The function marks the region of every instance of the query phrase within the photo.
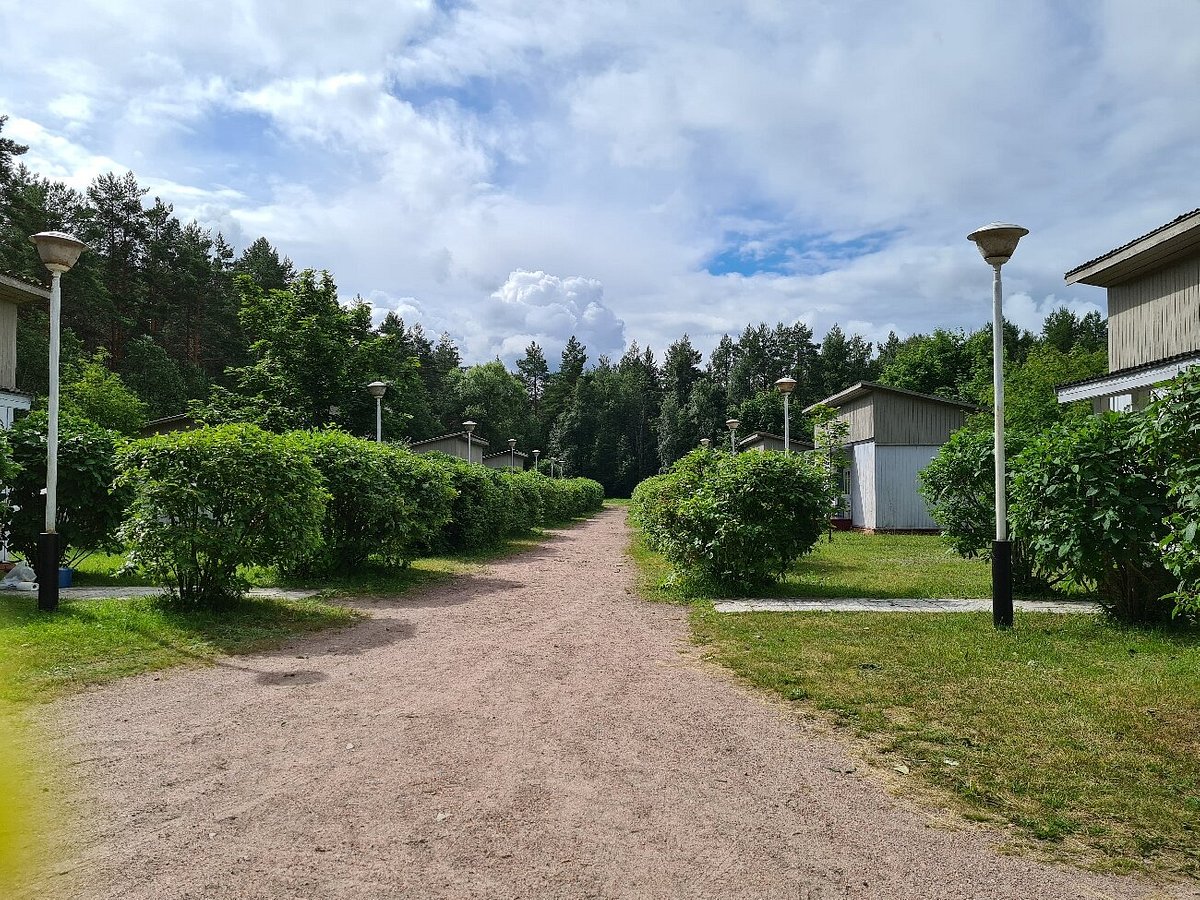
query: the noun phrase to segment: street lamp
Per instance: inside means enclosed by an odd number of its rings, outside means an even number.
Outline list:
[[[59,593],[58,568],[60,553],[60,540],[56,530],[57,461],[58,447],[60,323],[61,319],[61,275],[73,267],[86,245],[71,235],[61,232],[47,231],[29,237],[36,246],[42,262],[51,273],[48,418],[47,435],[47,461],[45,531],[39,536],[37,544],[38,576],[38,609],[53,612],[58,607]]]
[[[535,448],[532,452],[534,458],[535,466],[535,474],[538,473],[538,459],[541,451]]]
[[[783,395],[784,403],[784,427],[783,431],[785,455],[790,455],[790,422],[789,399],[797,383],[796,379],[786,376],[775,381],[775,388]]]
[[[709,448],[711,442],[710,438],[705,437],[700,440],[700,444],[702,448],[707,449]]]
[[[515,472],[515,447],[517,442],[515,438],[511,438],[507,440],[510,450],[510,473]]]
[[[726,421],[726,427],[729,429],[731,441],[731,452],[736,453],[736,431],[741,422],[737,419],[731,418]]]
[[[375,381],[367,385],[367,390],[375,400],[376,408],[376,443],[382,442],[382,430],[381,401],[387,389],[387,384],[381,381]]]
[[[476,422],[468,420],[463,422],[462,424],[466,431],[467,435],[468,450],[467,457],[468,462],[472,462],[472,434],[477,424]]]
[[[1006,500],[1006,474],[1004,432],[1003,327],[1001,268],[1012,256],[1020,239],[1030,232],[1018,225],[994,223],[978,229],[967,237],[977,245],[986,262],[993,267],[993,336],[994,437],[995,477],[995,537],[992,554],[993,621],[996,628],[1007,628],[1013,626],[1013,607],[1011,565],[1011,545],[1008,539]]]

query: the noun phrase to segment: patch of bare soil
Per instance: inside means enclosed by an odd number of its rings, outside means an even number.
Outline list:
[[[540,548],[491,565],[481,572],[401,597],[361,602],[373,618],[343,632],[306,639],[284,651],[231,659],[211,668],[139,677],[48,707],[62,738],[50,752],[71,760],[74,856],[26,896],[108,898],[397,898],[401,897],[1028,898],[1196,896],[1189,887],[1097,876],[996,852],[1002,836],[977,828],[946,830],[943,815],[896,799],[833,738],[694,660],[684,610],[637,600],[622,510],[607,510],[591,522],[554,534]]]

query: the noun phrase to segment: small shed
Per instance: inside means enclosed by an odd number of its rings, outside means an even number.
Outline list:
[[[505,450],[483,456],[483,464],[491,468],[505,470],[509,469],[515,456],[515,468],[522,471],[527,467],[528,455],[522,451],[516,450]]]
[[[860,382],[820,402],[836,410],[838,419],[848,426],[846,450],[851,457],[842,478],[853,526],[868,531],[937,531],[937,527],[918,488],[918,475],[976,408],[966,403],[869,382]],[[812,412],[816,405],[804,411]]]
[[[201,423],[196,420],[191,413],[181,413],[150,420],[140,431],[138,436],[147,437],[174,432],[196,430],[201,427]]]
[[[50,291],[43,287],[0,272],[0,428],[11,428],[16,411],[29,409],[32,399],[30,395],[17,390],[16,379],[16,366],[18,307],[29,302],[44,302],[50,299]]]
[[[424,453],[439,452],[483,465],[483,456],[490,442],[472,433],[468,445],[468,432],[462,431],[410,443],[409,448],[414,452],[424,454]]]
[[[737,448],[739,452],[751,451],[755,452],[776,451],[781,453],[784,449],[784,440],[782,436],[766,432],[754,432],[737,442]],[[813,444],[790,438],[791,452],[796,453],[813,450]]]

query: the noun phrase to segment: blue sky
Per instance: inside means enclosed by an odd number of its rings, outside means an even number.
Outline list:
[[[874,340],[939,327],[976,327],[989,317],[990,274],[964,235],[990,220],[1018,221],[1031,231],[1005,272],[1010,317],[1030,328],[1060,302],[1085,313],[1104,302],[1097,288],[1063,286],[1063,272],[1200,204],[1200,4],[1192,0],[1082,0],[1062,3],[920,0],[854,4],[800,0],[588,2],[533,0],[443,3],[364,0],[338,10],[317,2],[210,4],[64,0],[56,5],[56,31],[48,35],[36,4],[0,0],[0,113],[11,116],[6,133],[30,145],[29,165],[81,188],[103,171],[132,169],[145,186],[241,247],[263,233],[299,264],[331,269],[342,291],[455,335],[469,359],[512,358],[532,339],[556,352],[573,332],[595,353],[617,354],[631,339],[660,350],[686,330],[703,350],[749,322],[804,320],[821,336],[835,321]]]

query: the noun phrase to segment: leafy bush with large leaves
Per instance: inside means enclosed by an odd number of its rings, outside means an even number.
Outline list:
[[[319,547],[328,494],[304,447],[292,436],[271,434],[251,425],[229,425],[157,436],[128,444],[119,453],[119,483],[132,491],[133,498],[120,535],[130,548],[129,560],[166,584],[179,599],[191,603],[219,606],[239,599],[247,586],[237,573],[240,566],[279,564],[287,568]]]
[[[634,519],[653,546],[665,554],[679,576],[738,589],[759,586],[781,577],[798,557],[812,549],[827,524],[830,497],[820,465],[803,454],[759,453],[727,454],[698,449],[682,459],[668,475],[655,477],[636,491]]]
[[[1171,511],[1164,479],[1146,450],[1144,430],[1137,414],[1121,415],[1110,413],[1059,426],[1032,441],[1014,462],[1011,510],[1014,533],[1026,541],[1036,569],[1047,577],[1062,576],[1069,582],[1091,589],[1116,617],[1129,621],[1151,621],[1168,616],[1172,605],[1163,598],[1176,584],[1163,562],[1160,546],[1169,531],[1165,522]]]
[[[373,554],[389,565],[405,566],[447,524],[455,494],[448,473],[436,463],[401,448],[357,438],[335,429],[292,433],[297,446],[307,454],[321,474],[330,497],[322,527],[322,546],[292,564],[298,570],[307,572],[332,568],[343,569],[361,566]]]
[[[967,558],[990,558],[995,531],[995,470],[994,437],[991,421],[980,417],[954,433],[919,476],[920,491],[928,503],[931,516],[943,531],[944,538],[955,552]],[[1045,586],[1044,579],[1035,574],[1027,541],[1019,535],[1012,535],[1013,585],[1018,589],[1031,589]],[[1029,442],[1029,434],[1016,429],[1005,429],[1007,479],[1012,482],[1015,458]]]
[[[1200,367],[1194,367],[1177,377],[1165,393],[1144,412],[1140,437],[1147,462],[1162,474],[1171,508],[1166,518],[1167,530],[1161,545],[1164,562],[1179,582],[1174,595],[1177,611],[1200,617]]]
[[[121,439],[117,433],[78,416],[63,412],[59,419],[58,474],[56,498],[56,529],[62,540],[62,564],[74,565],[94,551],[120,549],[115,537],[129,498],[129,491],[113,484],[117,474],[116,452]],[[10,475],[10,493],[7,523],[12,546],[28,558],[33,559],[38,536],[45,528],[47,437],[47,414],[39,410],[18,421],[9,433],[12,458],[18,470]]]

